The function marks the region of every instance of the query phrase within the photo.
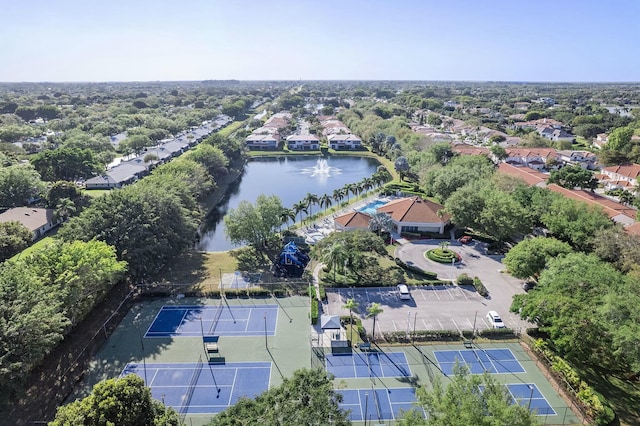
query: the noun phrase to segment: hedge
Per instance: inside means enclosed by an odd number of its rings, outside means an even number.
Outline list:
[[[319,304],[317,299],[316,298],[312,298],[311,303],[311,324],[313,325],[317,324],[318,319],[319,315]]]
[[[459,261],[459,257],[457,253],[453,251],[448,249],[434,248],[435,249],[428,250],[425,254],[427,258],[433,261],[440,263],[451,263],[453,259],[455,261]]]
[[[395,257],[395,263],[403,269],[422,276],[429,279],[437,279],[437,273],[429,271],[425,271],[415,266],[407,264],[400,259]]]
[[[489,295],[488,291],[481,281],[478,277],[474,277],[473,282],[473,284],[476,290],[481,296],[486,297]]]
[[[550,362],[550,366],[551,370],[560,375],[575,393],[576,398],[580,401],[585,408],[589,416],[594,420],[595,424],[603,426],[611,424],[615,418],[615,413],[608,404],[603,396],[596,393],[587,383],[582,380],[577,372],[562,358],[554,353],[549,347],[547,342],[541,339],[535,339],[533,345],[533,349],[537,352],[543,354],[546,361]]]

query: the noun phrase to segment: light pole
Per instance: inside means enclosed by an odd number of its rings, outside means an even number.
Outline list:
[[[530,395],[527,407],[530,412],[530,408],[533,394],[534,388],[532,385],[527,385],[530,390]]]
[[[368,408],[368,393],[369,392],[365,393],[365,410],[364,414],[365,426],[367,426],[367,422]]]
[[[134,318],[134,322],[136,325],[138,332],[139,339],[141,348],[141,352],[143,364],[144,381],[146,387],[147,384],[147,377],[146,366],[145,351],[143,341],[143,339],[140,328],[139,320],[141,313],[142,312],[138,312],[136,316]]]

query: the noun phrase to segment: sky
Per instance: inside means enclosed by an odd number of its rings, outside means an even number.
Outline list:
[[[60,82],[93,81],[258,80],[426,80],[580,82],[640,82],[640,24],[640,0],[216,0],[34,0],[28,1],[0,0],[0,82],[39,81]]]

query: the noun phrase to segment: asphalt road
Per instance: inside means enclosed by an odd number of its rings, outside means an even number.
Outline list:
[[[400,300],[395,286],[371,288],[327,289],[328,302],[324,307],[325,313],[344,315],[348,315],[348,310],[342,308],[348,298],[354,298],[359,304],[357,315],[363,319],[363,324],[369,333],[373,324],[372,319],[366,317],[366,307],[373,302],[380,303],[384,311],[376,320],[376,331],[447,330],[482,330],[490,327],[485,315],[490,310],[495,310],[500,314],[507,327],[515,329],[528,325],[509,312],[513,295],[522,293],[521,281],[503,273],[502,256],[489,256],[485,254],[486,247],[484,243],[473,243],[467,246],[453,241],[449,248],[460,254],[463,260],[455,265],[437,263],[425,258],[424,253],[431,248],[438,247],[440,240],[425,240],[401,245],[396,249],[396,256],[407,263],[428,271],[436,272],[441,280],[455,280],[459,274],[466,273],[470,276],[480,278],[489,292],[489,296],[485,298],[477,294],[473,289],[456,286],[410,287],[412,300]]]

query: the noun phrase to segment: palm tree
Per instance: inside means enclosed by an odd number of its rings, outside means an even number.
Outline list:
[[[313,216],[312,215],[312,208],[313,204],[317,204],[319,200],[318,196],[316,194],[308,193],[307,193],[303,201],[304,202],[306,203],[309,208],[309,215]]]
[[[351,330],[351,334],[353,334],[354,326],[353,315],[353,311],[357,311],[357,309],[359,305],[360,304],[354,300],[356,299],[351,298],[350,297],[342,307],[343,309],[347,309],[349,310]],[[352,338],[348,339],[353,341],[352,336],[348,336]]]
[[[66,221],[70,215],[76,211],[76,205],[71,199],[67,198],[61,198],[58,203],[54,212],[54,216],[62,221]]]
[[[340,204],[341,201],[344,197],[344,193],[343,189],[335,189],[333,192],[333,198],[336,202],[336,203]]]
[[[331,206],[333,198],[329,195],[328,194],[324,194],[321,198],[320,196],[319,203],[318,201],[320,207],[325,207],[325,214],[329,206]]]
[[[281,213],[280,216],[282,223],[287,225],[287,229],[289,229],[288,222],[291,218],[293,224],[294,222],[295,224],[296,212],[292,209],[284,208]]]
[[[338,284],[336,274],[338,265],[340,265],[342,273],[344,268],[344,264],[347,259],[347,255],[343,243],[335,242],[324,249],[321,258],[323,263],[326,263],[330,265],[334,272],[334,283]]]
[[[383,230],[390,233],[393,227],[393,221],[391,217],[386,213],[381,212],[377,212],[373,215],[369,225],[369,229],[373,231],[377,231],[378,235],[380,235],[380,231]]]
[[[354,188],[354,184],[352,183],[347,183],[349,184],[345,184],[342,189],[347,197],[347,203],[348,205],[350,200],[349,196],[352,191],[353,193]]]
[[[375,302],[372,302],[367,308],[367,318],[372,317],[373,319],[372,340],[372,342],[375,342],[375,332],[376,320],[378,315],[383,312],[383,310],[380,304]]]
[[[373,188],[374,184],[373,179],[371,178],[364,178],[362,182],[362,186],[364,191],[367,192]]]
[[[298,213],[307,212],[307,206],[303,201],[296,203],[292,206],[293,211],[295,212],[295,216],[297,216]],[[302,214],[300,214],[300,220],[302,224]]]

